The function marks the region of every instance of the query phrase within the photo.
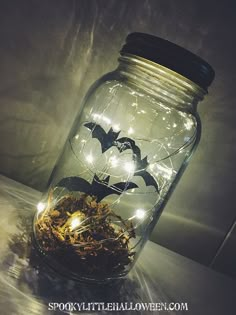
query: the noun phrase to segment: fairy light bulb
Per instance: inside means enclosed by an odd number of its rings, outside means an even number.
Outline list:
[[[135,215],[135,217],[139,219],[143,219],[145,216],[145,210],[143,209],[137,209]]]
[[[118,164],[118,160],[115,156],[111,156],[109,160],[112,167],[116,167]]]
[[[106,116],[102,116],[102,119],[105,123],[110,124],[111,124],[111,120],[107,117]]]
[[[40,202],[37,204],[37,209],[39,214],[40,212],[41,214],[42,210],[43,212],[46,206],[45,203]]]
[[[91,162],[92,164],[94,159],[92,155],[93,154],[90,154],[86,156],[86,158],[87,162],[91,164]]]
[[[116,132],[120,131],[120,125],[118,124],[114,124],[113,126],[113,130]]]
[[[134,130],[131,126],[128,130],[128,134],[130,135],[134,133]]]
[[[194,124],[192,120],[188,118],[186,119],[186,123],[184,123],[184,125],[187,130],[191,130],[191,128],[192,128]]]
[[[134,172],[135,168],[134,162],[126,162],[124,165],[124,169],[129,173],[130,173]]]
[[[70,224],[71,230],[73,230],[77,228],[81,223],[81,220],[79,218],[76,218],[72,219],[72,220]]]

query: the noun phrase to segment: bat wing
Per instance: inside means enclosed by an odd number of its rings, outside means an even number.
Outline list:
[[[100,180],[96,174],[95,174],[92,182],[91,189],[91,195],[93,195],[97,197],[97,202],[101,201],[104,197],[110,194],[110,188],[108,185],[110,177],[111,176],[107,176],[104,180]]]
[[[110,128],[110,129],[107,134],[109,138],[113,140],[114,142],[116,140],[120,133],[120,131],[116,132],[112,129],[114,128]]]
[[[57,187],[64,187],[70,191],[78,191],[86,193],[90,193],[91,189],[91,187],[90,183],[83,179],[79,177],[66,177],[68,178],[63,178],[57,185]]]
[[[106,139],[107,134],[101,126],[94,123],[93,123],[89,122],[91,123],[86,123],[83,125],[92,131],[92,138],[96,138],[100,142],[102,147],[103,147],[104,142]]]
[[[95,181],[100,184],[107,185],[108,185],[110,179],[110,175],[109,175],[105,178],[102,180],[101,181],[95,173],[93,181],[94,183]]]
[[[134,176],[141,176],[143,179],[147,187],[148,186],[154,186],[157,192],[159,191],[159,189],[156,181],[152,175],[145,170],[140,170],[142,171],[138,171],[134,173]]]
[[[97,193],[98,193],[102,190],[108,187],[108,185],[110,177],[109,174],[104,180],[100,180],[96,174],[95,174],[93,179],[91,187],[92,187],[92,194],[97,195]]]
[[[131,182],[122,182],[115,184],[111,186],[107,186],[109,181],[109,175],[104,181],[100,181],[96,174],[91,186],[91,184],[82,178],[78,177],[71,177],[63,178],[57,185],[57,187],[64,187],[70,191],[78,191],[86,193],[90,195],[93,195],[97,197],[97,201],[100,202],[102,199],[111,194],[115,194],[120,195],[124,191],[128,189],[136,188],[139,187],[135,184]]]
[[[113,194],[118,194],[118,195],[122,193],[122,192],[127,190],[130,189],[138,188],[138,187],[135,183],[129,182],[122,182],[115,184],[109,187],[113,190]]]
[[[90,122],[83,125],[92,131],[92,138],[97,138],[101,145],[102,153],[103,153],[108,150],[108,149],[114,145],[114,141],[118,136],[120,132],[114,132],[112,128],[111,127],[107,134],[104,129],[99,125]]]
[[[147,156],[142,160],[140,160],[136,158],[135,160],[136,164],[135,164],[137,171],[141,171],[146,169],[149,164],[147,160]]]
[[[98,203],[100,201],[107,196],[112,194],[121,195],[124,191],[128,189],[136,188],[139,187],[135,184],[131,182],[122,182],[109,186],[102,186],[97,195],[97,199]]]

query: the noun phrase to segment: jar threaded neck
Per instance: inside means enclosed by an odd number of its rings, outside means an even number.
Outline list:
[[[123,77],[131,84],[133,84],[150,95],[159,99],[159,101],[174,107],[179,107],[191,111],[195,110],[197,103],[202,100],[206,92],[196,84],[179,74],[165,67],[140,57],[128,54],[119,57],[119,65],[118,70]]]

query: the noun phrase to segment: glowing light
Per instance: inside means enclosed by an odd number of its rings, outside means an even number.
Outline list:
[[[171,145],[171,143],[168,143],[167,146],[170,147]]]
[[[134,132],[134,130],[131,126],[128,130],[128,134],[133,134]]]
[[[132,173],[135,169],[135,167],[134,162],[127,162],[124,164],[124,168],[127,172]]]
[[[108,117],[104,116],[103,116],[100,114],[95,113],[91,115],[93,116],[92,117],[96,120],[98,121],[99,120],[103,120],[105,123],[110,124],[111,122],[111,121]]]
[[[39,202],[37,205],[37,207],[38,213],[42,212],[45,208],[46,207],[45,203]]]
[[[118,160],[115,156],[111,156],[109,159],[110,162],[112,167],[116,167],[118,164]]]
[[[90,153],[86,158],[87,162],[91,164],[92,163],[94,159],[92,155]]]
[[[145,217],[145,210],[143,209],[137,209],[136,212],[135,216],[137,217],[135,218],[142,219]]]
[[[86,141],[87,140],[83,139],[82,138],[81,143],[86,143]]]
[[[115,124],[114,126],[113,124],[113,130],[117,132],[120,131],[120,125],[119,124]]]
[[[173,128],[176,128],[177,126],[177,124],[175,122],[173,125]]]
[[[185,124],[184,122],[184,125],[187,130],[191,130],[191,128],[192,128],[194,124],[192,120],[191,119],[187,119],[186,122]]]
[[[111,121],[108,117],[104,116],[103,115],[102,119],[105,123],[110,124],[111,124]]]
[[[76,140],[79,139],[79,135],[77,134],[75,137]]]
[[[81,220],[78,218],[74,218],[71,222],[71,224],[70,225],[72,230],[76,229],[81,223]]]
[[[100,114],[96,114],[96,113],[92,115],[94,119],[101,119],[101,115]]]
[[[166,120],[166,118],[164,117],[161,119]]]
[[[179,112],[179,115],[185,118],[187,115],[187,114],[183,112]]]

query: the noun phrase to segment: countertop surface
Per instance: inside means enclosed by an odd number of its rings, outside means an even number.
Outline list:
[[[93,302],[110,303],[151,303],[164,303],[168,306],[172,303],[187,303],[188,310],[179,311],[175,310],[137,311],[114,311],[86,312],[86,314],[169,314],[213,315],[236,315],[236,281],[182,256],[168,250],[150,241],[146,245],[136,265],[126,279],[110,285],[98,286],[85,285],[61,277],[47,267],[34,249],[31,243],[32,222],[36,204],[40,199],[41,193],[0,175],[0,249],[1,253],[0,260],[0,315],[18,315],[33,314],[37,315],[58,314],[63,312],[49,310],[49,303],[89,303]],[[71,314],[77,313],[73,311],[66,313]],[[77,312],[81,315],[85,312]]]

